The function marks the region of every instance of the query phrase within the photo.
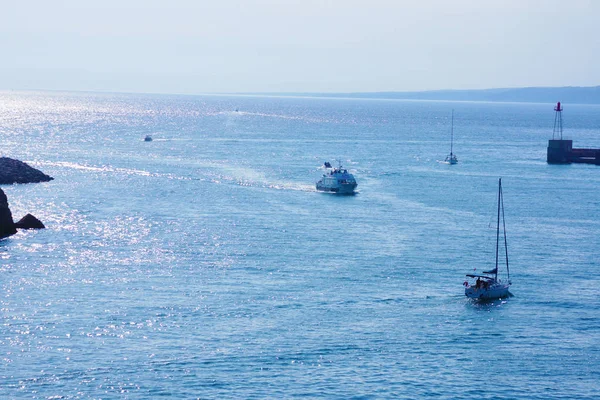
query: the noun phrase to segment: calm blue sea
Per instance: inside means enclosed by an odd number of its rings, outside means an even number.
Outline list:
[[[549,166],[544,159],[554,120],[553,104],[482,103],[228,96],[174,96],[76,93],[0,92],[0,155],[22,160],[56,178],[49,183],[4,186],[15,221],[30,212],[47,224],[44,231],[23,231],[0,242],[0,399],[180,399],[379,398],[585,399],[600,398],[600,167],[591,165]],[[465,274],[489,268],[494,264],[496,196],[499,176],[503,184],[513,297],[487,304],[474,304],[464,297]],[[600,106],[564,104],[564,133],[578,147],[600,147]],[[314,191],[324,161],[339,161],[357,177],[359,193],[355,196],[339,197]],[[454,114],[454,149],[460,164],[453,166],[438,163],[449,153],[451,110]]]

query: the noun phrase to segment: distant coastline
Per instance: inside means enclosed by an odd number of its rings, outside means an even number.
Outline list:
[[[567,86],[563,87],[535,87],[458,90],[401,91],[359,92],[215,92],[193,93],[174,93],[121,91],[95,91],[36,89],[0,89],[0,93],[36,92],[57,93],[100,94],[104,95],[175,96],[215,96],[292,97],[367,99],[442,101],[501,102],[534,103],[547,103],[554,104],[559,101],[565,104],[600,104],[600,86]]]
[[[560,101],[566,104],[600,104],[600,86],[582,87],[570,86],[566,87],[540,87],[506,88],[467,90],[444,90],[401,92],[353,92],[345,93],[341,92],[335,93],[300,92],[238,93],[240,94],[287,96],[308,97],[374,99],[429,100],[450,101],[472,101],[495,102],[555,103]]]

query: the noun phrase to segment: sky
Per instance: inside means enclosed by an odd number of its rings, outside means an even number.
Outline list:
[[[63,90],[186,94],[264,92],[353,92],[408,91],[546,86],[598,86],[600,80],[600,1],[590,0],[180,0],[0,0],[0,90]]]

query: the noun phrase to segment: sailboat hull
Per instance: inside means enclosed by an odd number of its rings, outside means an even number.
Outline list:
[[[478,288],[473,286],[467,286],[465,289],[465,294],[468,298],[482,300],[489,300],[501,298],[509,296],[509,284],[505,284],[500,282],[495,283],[486,288],[482,287]]]

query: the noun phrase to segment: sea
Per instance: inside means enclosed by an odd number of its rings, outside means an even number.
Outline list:
[[[5,399],[321,399],[600,399],[600,165],[548,165],[545,150],[554,130],[554,104],[382,100],[307,97],[129,94],[4,91],[0,93],[0,156],[19,159],[55,178],[50,183],[3,185],[15,221],[30,212],[44,223],[46,230],[25,230],[0,241],[0,398]],[[512,297],[486,303],[474,302],[464,297],[465,274],[479,273],[495,266],[498,180],[502,181]],[[575,147],[600,147],[600,105],[563,104],[563,137],[573,139]],[[338,196],[315,191],[325,161],[343,165],[359,182],[354,196]],[[451,113],[457,166],[441,163],[450,152]]]

